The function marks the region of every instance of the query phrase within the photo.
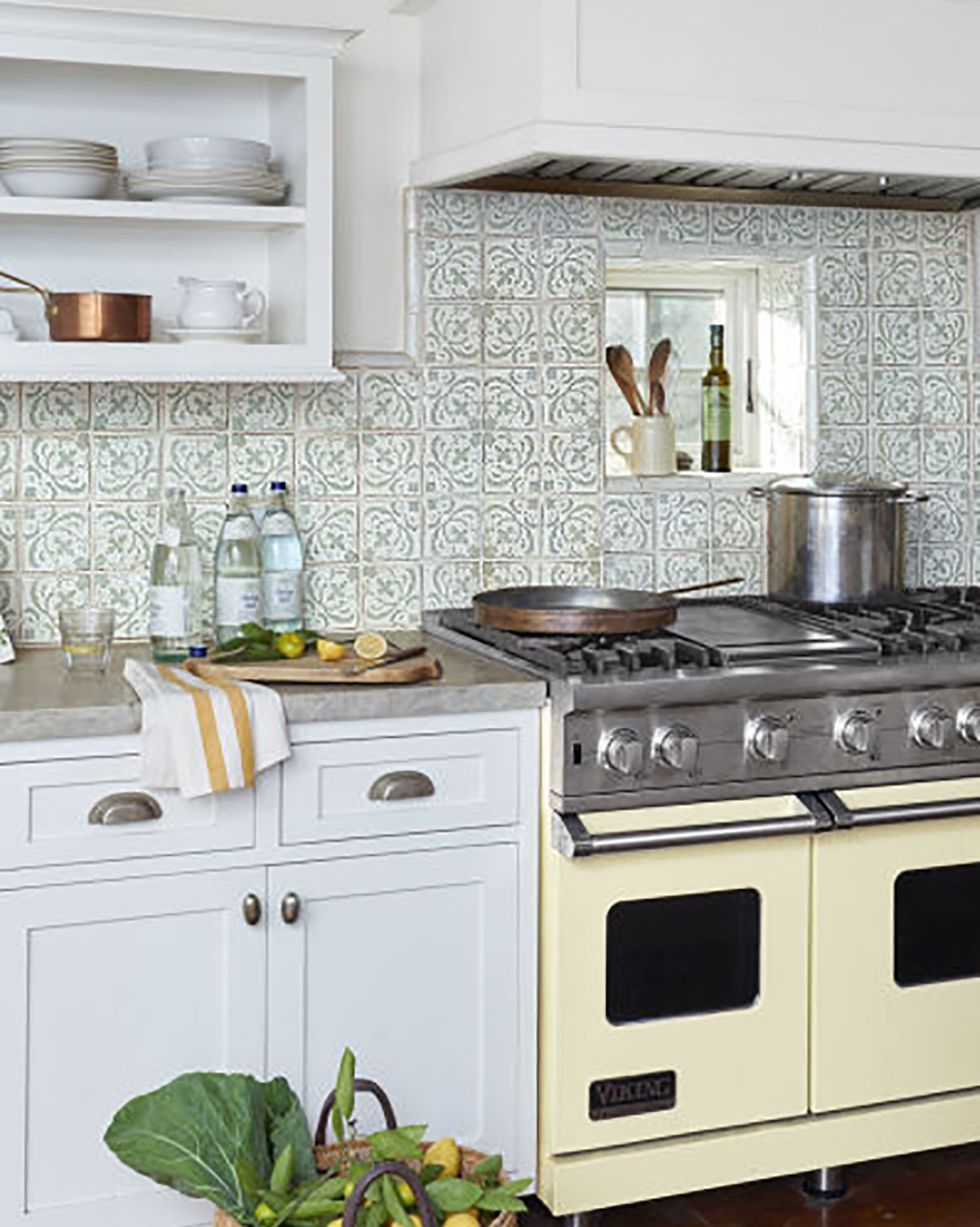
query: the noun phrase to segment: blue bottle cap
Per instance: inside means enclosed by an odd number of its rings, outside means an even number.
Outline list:
[[[287,492],[287,485],[286,481],[276,480],[270,483],[270,490],[273,492]]]
[[[207,657],[208,650],[205,645],[192,645],[189,650],[190,658],[197,659],[202,659]]]
[[[231,487],[231,492],[234,494],[248,494],[248,485],[245,483],[233,483]]]

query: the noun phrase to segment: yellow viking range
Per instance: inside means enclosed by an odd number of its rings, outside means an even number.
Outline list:
[[[980,1139],[980,660],[971,650],[980,615],[966,597],[944,591],[908,593],[876,608],[841,609],[748,597],[681,602],[658,631],[594,628],[585,636],[499,629],[472,611],[442,611],[441,631],[548,676],[552,710],[545,726],[541,845],[538,1192],[553,1212],[567,1214],[784,1173],[806,1173],[809,1190],[826,1197],[842,1192],[850,1162]]]

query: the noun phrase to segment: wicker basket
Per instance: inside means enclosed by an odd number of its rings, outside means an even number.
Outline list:
[[[438,1227],[434,1209],[417,1175],[423,1161],[412,1160],[407,1163],[377,1163],[358,1183],[347,1200],[342,1227],[353,1227],[357,1210],[369,1186],[383,1174],[392,1174],[407,1181],[415,1193],[418,1211],[424,1227]],[[348,1159],[364,1162],[372,1160],[371,1143],[366,1139],[357,1139],[342,1148],[336,1143],[326,1143],[327,1130],[335,1098],[332,1090],[326,1098],[320,1113],[314,1137],[314,1148],[317,1171],[329,1171]],[[371,1080],[357,1078],[354,1083],[355,1091],[373,1095],[380,1105],[387,1129],[397,1128],[397,1121],[390,1100],[381,1086]],[[467,1147],[460,1147],[460,1177],[471,1178],[476,1165],[486,1157],[483,1153]],[[517,1227],[517,1214],[504,1210],[492,1220],[490,1227]],[[213,1227],[240,1227],[237,1220],[216,1206]]]

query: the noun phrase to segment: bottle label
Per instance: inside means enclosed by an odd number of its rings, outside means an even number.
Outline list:
[[[729,442],[731,438],[731,422],[730,389],[723,387],[708,387],[703,390],[702,439],[706,442]]]
[[[188,632],[187,608],[188,604],[186,587],[180,585],[168,585],[164,586],[152,586],[150,590],[150,637],[155,638],[178,638],[186,636]]]
[[[258,622],[261,606],[261,587],[259,577],[219,577],[216,582],[216,624],[221,627],[238,626],[248,622]]]
[[[264,616],[268,622],[277,622],[302,619],[302,573],[297,571],[265,572],[262,578],[262,596]]]

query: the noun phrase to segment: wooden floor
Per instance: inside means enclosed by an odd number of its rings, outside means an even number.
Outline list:
[[[694,1194],[615,1209],[602,1214],[601,1227],[980,1227],[980,1144],[861,1165],[849,1170],[849,1193],[837,1202],[815,1202],[802,1196],[798,1179],[781,1179]],[[532,1227],[545,1227],[550,1217],[542,1213]]]

